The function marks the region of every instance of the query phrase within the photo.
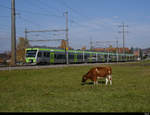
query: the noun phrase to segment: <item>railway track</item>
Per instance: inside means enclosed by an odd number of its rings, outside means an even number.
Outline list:
[[[9,71],[13,70],[17,70],[30,69],[36,69],[51,68],[63,67],[76,66],[85,66],[96,65],[94,66],[98,65],[102,65],[115,64],[122,64],[133,63],[137,63],[135,62],[120,62],[116,63],[90,63],[76,64],[67,64],[69,65],[63,64],[61,64],[57,65],[59,64],[53,65],[28,65],[11,67],[12,66],[6,67],[0,67],[0,71],[2,71],[9,70]]]

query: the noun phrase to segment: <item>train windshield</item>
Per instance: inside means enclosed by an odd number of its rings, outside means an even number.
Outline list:
[[[35,57],[36,55],[37,50],[27,50],[26,55],[26,57]]]

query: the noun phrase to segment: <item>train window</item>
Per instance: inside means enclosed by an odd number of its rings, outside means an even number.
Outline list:
[[[26,53],[26,57],[35,57],[36,55],[37,50],[27,50]]]
[[[44,57],[46,57],[47,53],[48,52],[44,52]]]
[[[44,52],[44,57],[50,57],[50,52]]]
[[[82,59],[84,57],[80,54],[78,54],[77,57],[78,59]]]
[[[47,52],[47,57],[50,57],[50,52]]]
[[[57,59],[65,59],[65,54],[56,54],[55,57]]]
[[[69,59],[74,59],[74,55],[69,55]]]
[[[38,52],[38,57],[42,57],[42,52]]]
[[[69,53],[69,55],[68,53],[69,59],[74,59],[74,54],[73,53]]]
[[[65,59],[65,55],[63,54],[61,54],[61,59]]]
[[[57,54],[55,52],[54,57],[56,60],[57,58]]]
[[[88,54],[85,54],[85,59],[89,59],[87,58],[91,55]]]
[[[103,59],[105,57],[102,55],[97,56],[101,59]]]

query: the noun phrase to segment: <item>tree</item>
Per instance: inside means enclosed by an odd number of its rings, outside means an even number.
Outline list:
[[[62,40],[61,43],[62,44],[58,47],[61,48],[66,49],[67,48],[67,44],[66,40]],[[73,48],[69,46],[68,49],[73,49]]]
[[[86,50],[86,46],[84,46],[80,49],[82,50]]]
[[[18,40],[17,48],[19,49],[23,49],[29,47],[30,47],[29,41],[26,39],[22,37],[21,36]]]
[[[21,36],[18,40],[17,46],[16,50],[17,48],[16,52],[17,56],[16,59],[17,57],[17,62],[25,62],[25,49],[28,47],[30,47],[29,41],[26,39],[22,37]]]
[[[65,44],[67,44],[65,40],[62,40],[61,43],[60,48],[64,48],[64,49],[68,46]]]

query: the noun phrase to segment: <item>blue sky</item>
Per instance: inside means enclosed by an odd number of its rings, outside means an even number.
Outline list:
[[[124,29],[129,32],[125,36],[125,46],[130,48],[131,46],[135,47],[144,48],[150,47],[150,4],[150,0],[16,0],[16,31],[17,37],[24,37],[24,29],[26,28],[29,30],[40,30],[65,29],[65,19],[64,12],[69,11],[69,42],[70,46],[76,49],[86,46],[87,48],[91,47],[89,46],[90,40],[92,40],[95,47],[106,47],[110,44],[96,44],[96,41],[115,41],[118,39],[120,48],[122,45],[122,34],[117,33],[123,28],[117,27],[124,22],[128,27]],[[11,46],[10,42],[11,42],[11,11],[11,0],[0,0],[0,52],[7,51],[5,50],[10,50]],[[65,33],[63,32],[54,33],[32,33],[28,34],[28,39],[32,40],[61,39],[65,39]],[[46,42],[30,42],[31,45],[37,45],[56,46],[60,45],[60,41]],[[111,45],[116,46],[115,42],[112,42]]]

